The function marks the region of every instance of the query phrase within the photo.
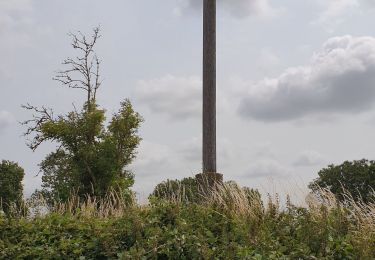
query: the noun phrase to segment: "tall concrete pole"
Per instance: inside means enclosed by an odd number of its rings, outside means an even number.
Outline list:
[[[216,173],[217,169],[216,164],[216,0],[204,0],[203,15],[203,173]]]
[[[222,180],[222,174],[217,174],[216,155],[216,0],[203,0],[203,57],[203,174],[206,179],[214,179],[218,181]]]

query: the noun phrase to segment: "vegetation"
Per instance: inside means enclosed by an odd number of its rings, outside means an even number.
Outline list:
[[[181,180],[169,180],[159,183],[149,197],[151,201],[155,199],[159,200],[174,201],[180,201],[186,203],[201,203],[205,201],[208,194],[207,193],[206,189],[201,188],[199,183],[196,178],[188,177]],[[261,194],[256,190],[246,187],[241,188],[238,184],[233,181],[227,181],[223,187],[229,187],[231,191],[235,190],[244,194],[245,194],[249,202],[249,203],[255,199],[259,201],[261,200]]]
[[[22,181],[24,177],[25,173],[23,168],[22,168],[16,163],[9,161],[3,160],[0,164],[0,210],[3,209],[4,213],[8,215],[12,207],[20,207],[23,201],[23,188]]]
[[[68,58],[63,63],[67,68],[56,75],[55,80],[70,88],[83,90],[87,96],[81,108],[77,108],[65,115],[55,116],[52,109],[36,107],[28,104],[25,108],[34,112],[33,118],[23,123],[28,127],[25,135],[32,137],[29,146],[34,151],[43,143],[52,141],[58,144],[58,148],[49,154],[40,164],[42,176],[42,188],[24,203],[22,197],[22,181],[25,171],[15,163],[4,160],[0,165],[0,196],[4,213],[0,213],[0,259],[375,259],[375,182],[374,161],[364,160],[344,163],[338,166],[331,165],[319,172],[319,178],[309,185],[313,191],[307,198],[305,207],[293,205],[288,197],[286,205],[280,206],[278,198],[269,198],[266,204],[257,190],[240,186],[234,182],[219,183],[210,190],[206,187],[202,188],[196,179],[168,180],[157,185],[150,196],[148,205],[136,205],[131,189],[134,181],[133,174],[126,169],[135,157],[140,140],[138,130],[143,119],[133,108],[129,100],[122,101],[118,111],[106,122],[105,111],[97,103],[96,96],[101,84],[99,69],[101,64],[94,51],[95,44],[100,37],[98,29],[94,29],[93,37],[89,40],[82,34],[71,34],[73,48],[80,53],[75,59]]]
[[[324,203],[312,196],[308,199],[308,208],[296,207],[289,202],[285,209],[281,210],[278,201],[270,198],[266,206],[256,197],[249,201],[245,190],[234,188],[233,184],[225,184],[210,195],[203,203],[186,203],[182,200],[154,199],[149,206],[131,206],[121,203],[121,198],[113,194],[99,202],[92,198],[79,202],[79,198],[71,199],[69,203],[61,204],[46,215],[38,214],[33,217],[12,219],[0,218],[0,259],[373,259],[375,255],[375,205],[360,203],[350,199],[342,203],[336,200],[332,193],[323,190],[320,196],[326,198]]]
[[[196,179],[191,177],[190,177],[179,180],[168,180],[157,184],[154,190],[149,197],[150,200],[154,199],[158,199],[172,201],[174,200],[188,202],[198,202],[202,200],[202,193],[199,187],[198,183]]]
[[[314,192],[322,188],[329,189],[332,193],[336,195],[339,200],[344,201],[348,195],[357,201],[362,201],[366,203],[373,201],[374,197],[375,181],[375,161],[371,161],[363,159],[358,161],[346,161],[340,165],[330,165],[326,168],[325,168],[318,172],[319,177],[313,182],[309,186]]]
[[[53,109],[39,108],[29,105],[23,107],[34,112],[34,118],[23,123],[28,126],[26,134],[34,136],[28,146],[33,150],[37,149],[43,142],[52,141],[58,143],[58,148],[44,159],[40,165],[42,176],[42,190],[36,193],[42,195],[51,204],[58,202],[66,202],[73,192],[82,198],[88,195],[102,197],[110,190],[115,189],[120,192],[128,195],[129,199],[132,194],[129,188],[134,184],[133,175],[126,168],[134,159],[136,149],[141,139],[137,133],[139,127],[143,119],[133,108],[129,100],[122,101],[119,111],[113,115],[106,127],[105,123],[105,110],[99,108],[96,102],[97,92],[101,85],[99,70],[100,62],[94,51],[95,44],[100,37],[98,27],[89,41],[82,33],[77,36],[72,34],[72,46],[81,55],[74,59],[68,58],[63,63],[68,69],[59,72],[54,79],[71,88],[83,90],[87,97],[85,102],[80,110],[75,109],[66,115],[54,116]]]

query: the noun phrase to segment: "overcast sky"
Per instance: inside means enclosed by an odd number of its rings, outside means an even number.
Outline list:
[[[374,159],[375,147],[372,140],[375,136],[375,5],[372,0],[218,0],[218,128],[218,169],[227,180],[235,180],[243,185],[260,188],[263,192],[302,191],[307,184],[317,176],[317,172],[328,164],[363,158]],[[89,0],[0,0],[0,159],[15,160],[26,169],[25,194],[30,195],[41,183],[37,165],[57,144],[46,144],[34,153],[25,146],[24,129],[18,122],[30,118],[31,114],[21,108],[21,104],[29,103],[53,107],[56,113],[65,113],[72,110],[72,104],[81,104],[85,97],[82,92],[61,87],[58,83],[51,80],[64,58],[74,55],[67,33],[79,30],[90,34],[92,28],[100,24],[102,36],[97,46],[97,52],[102,61],[103,85],[98,94],[99,104],[107,109],[108,115],[118,109],[122,99],[130,98],[136,109],[145,119],[140,132],[143,140],[139,148],[138,157],[131,166],[136,176],[135,190],[143,198],[162,180],[192,176],[201,171],[201,142],[202,0],[113,0],[109,1]]]

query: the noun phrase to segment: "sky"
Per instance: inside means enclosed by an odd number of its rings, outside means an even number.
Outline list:
[[[346,160],[374,159],[375,147],[371,141],[375,131],[375,31],[374,27],[375,3],[371,0],[283,0],[218,0],[217,43],[217,123],[218,171],[224,174],[225,180],[236,180],[240,185],[258,188],[263,193],[275,193],[306,194],[308,183],[317,178],[319,170],[331,164],[339,164]],[[167,179],[179,179],[193,176],[201,171],[202,49],[202,0],[196,0],[113,0],[109,1],[89,0],[0,0],[0,159],[16,161],[25,169],[25,195],[29,196],[42,183],[38,165],[57,145],[53,143],[44,144],[34,152],[27,148],[25,139],[22,135],[26,128],[18,123],[33,116],[22,108],[21,104],[52,107],[56,114],[65,114],[84,101],[86,95],[78,90],[64,88],[52,79],[64,59],[76,55],[70,44],[69,32],[81,31],[90,35],[93,28],[100,25],[102,36],[97,44],[96,53],[102,61],[101,70],[104,81],[98,93],[98,103],[107,110],[108,117],[118,109],[121,101],[128,97],[145,120],[140,130],[142,139],[136,160],[129,166],[136,175],[134,189],[140,198],[146,198],[156,184]]]

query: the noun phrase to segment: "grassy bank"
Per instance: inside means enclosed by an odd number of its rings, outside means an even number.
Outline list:
[[[101,202],[90,198],[85,201],[72,200],[68,203],[57,205],[47,213],[37,213],[33,216],[0,217],[0,259],[375,259],[375,205],[355,202],[348,197],[346,202],[338,203],[330,192],[322,191],[320,195],[307,198],[308,208],[296,207],[289,201],[281,210],[277,199],[270,199],[264,202],[256,196],[252,196],[231,185],[225,185],[215,192],[204,202],[194,203],[187,201],[183,194],[178,194],[167,200],[153,199],[148,206],[124,205],[117,196],[110,196]]]

